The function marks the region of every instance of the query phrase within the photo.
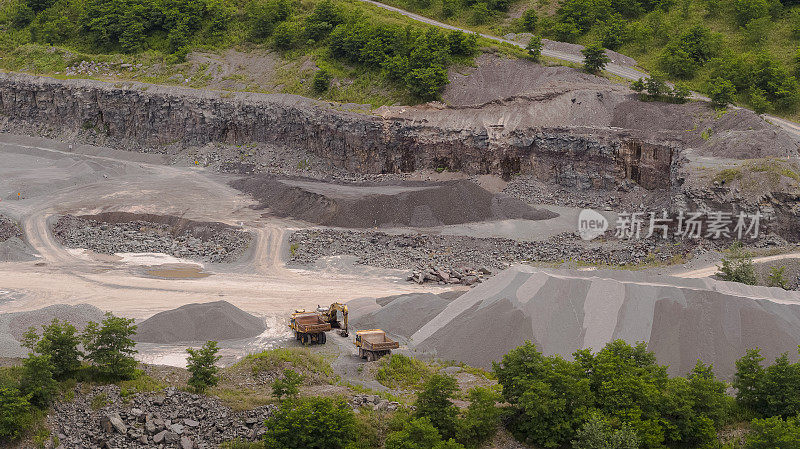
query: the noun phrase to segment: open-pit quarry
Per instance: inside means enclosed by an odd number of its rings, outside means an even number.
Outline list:
[[[0,325],[0,356],[23,357],[22,332],[55,317],[74,321],[79,328],[108,311],[140,322],[139,358],[146,362],[183,366],[186,346],[212,339],[221,340],[225,364],[263,348],[296,344],[286,325],[291,311],[349,301],[352,328],[380,327],[402,342],[401,351],[486,367],[526,339],[535,342],[545,353],[568,355],[581,348],[598,349],[615,338],[647,343],[672,374],[684,374],[700,358],[730,378],[735,360],[755,345],[769,358],[796,348],[800,339],[800,294],[773,287],[752,287],[712,279],[722,251],[731,243],[707,239],[615,238],[614,222],[622,212],[757,211],[763,216],[761,236],[745,243],[761,257],[795,267],[800,230],[799,137],[742,108],[721,114],[700,101],[682,105],[639,101],[626,86],[569,68],[545,66],[486,54],[472,67],[453,73],[442,102],[369,110],[357,105],[336,105],[289,95],[226,93],[150,85],[0,74]],[[588,242],[577,234],[581,209],[593,208],[611,224],[603,237]],[[356,352],[345,340],[337,345],[348,357]]]

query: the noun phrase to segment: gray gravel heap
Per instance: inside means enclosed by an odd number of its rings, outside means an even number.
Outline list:
[[[352,255],[358,257],[357,263],[385,268],[415,270],[424,273],[430,266],[450,271],[465,267],[484,267],[494,271],[506,268],[512,264],[528,262],[550,262],[577,261],[600,264],[626,265],[642,263],[646,261],[667,261],[675,255],[687,252],[684,246],[650,240],[591,242],[585,242],[572,233],[559,234],[545,241],[525,242],[501,238],[479,238],[459,236],[414,234],[394,235],[378,232],[363,232],[326,229],[322,230],[303,230],[293,233],[289,240],[293,249],[290,262],[299,265],[313,264],[319,258],[340,255]]]
[[[171,387],[160,393],[135,394],[127,403],[120,398],[120,388],[114,385],[94,386],[89,394],[80,395],[80,386],[76,387],[76,398],[71,402],[57,402],[49,416],[54,436],[58,437],[60,444],[59,448],[179,448],[184,449],[201,448],[217,448],[223,441],[238,440],[255,441],[264,434],[263,422],[270,417],[276,406],[268,405],[244,412],[235,412],[222,404],[215,398],[179,391]],[[92,409],[92,399],[104,394],[107,405],[97,410]]]
[[[9,218],[4,216],[5,215],[0,215],[0,243],[14,237],[18,238],[22,238],[22,233],[16,223]]]
[[[216,229],[211,232],[206,232],[203,237],[196,236],[197,228],[174,233],[172,227],[164,224],[142,221],[123,222],[114,224],[86,219],[66,214],[58,220],[53,228],[53,234],[66,246],[72,248],[84,248],[103,254],[126,253],[163,253],[183,258],[199,259],[210,262],[231,262],[247,247],[251,239],[250,233],[231,229]]]

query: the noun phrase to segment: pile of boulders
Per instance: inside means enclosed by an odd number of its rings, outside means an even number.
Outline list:
[[[407,277],[407,280],[421,284],[428,282],[434,282],[441,285],[450,284],[459,284],[469,286],[477,284],[482,282],[484,276],[489,276],[493,273],[486,268],[475,269],[466,267],[450,268],[429,265],[425,267],[413,270]]]
[[[357,395],[351,398],[348,402],[353,409],[357,410],[363,407],[371,409],[375,411],[395,411],[400,407],[400,403],[382,398],[376,395],[371,395],[365,394],[363,395]]]
[[[251,237],[249,233],[231,228],[216,229],[199,232],[196,228],[177,230],[166,224],[142,221],[111,223],[89,220],[69,215],[65,215],[56,222],[53,228],[53,233],[61,243],[70,248],[81,248],[104,254],[127,253],[162,253],[181,258],[198,259],[210,262],[228,262],[234,260],[249,244]]]
[[[265,432],[264,421],[271,416],[277,406],[269,405],[244,412],[235,412],[214,398],[180,391],[174,388],[166,388],[163,392],[136,394],[126,402],[120,397],[120,388],[114,385],[93,387],[89,394],[80,396],[77,386],[75,401],[55,403],[50,419],[53,431],[62,448],[92,447],[111,448],[177,448],[185,449],[218,447],[222,442],[234,440],[253,441],[260,439]],[[97,404],[108,404],[98,409]]]

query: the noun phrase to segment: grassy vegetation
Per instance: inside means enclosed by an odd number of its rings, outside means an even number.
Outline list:
[[[774,158],[761,158],[742,162],[733,167],[724,168],[718,171],[712,176],[711,180],[722,185],[730,184],[732,182],[737,182],[739,187],[748,192],[760,192],[766,189],[778,189],[782,182],[786,182],[797,185],[800,181],[800,165],[791,161]]]
[[[307,348],[277,348],[256,354],[252,354],[247,356],[236,365],[244,365],[251,367],[253,374],[265,371],[275,371],[290,367],[302,373],[310,373],[328,376],[333,376],[333,370],[329,362],[321,355],[313,353]]]
[[[400,354],[392,354],[392,355],[381,359],[379,363],[380,365],[376,373],[376,378],[381,384],[391,388],[416,388],[435,371],[425,363],[417,359]]]

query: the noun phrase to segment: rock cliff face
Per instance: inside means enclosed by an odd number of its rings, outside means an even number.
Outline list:
[[[424,118],[406,119],[387,113],[382,116],[350,112],[322,103],[296,96],[241,93],[232,94],[133,83],[115,84],[86,80],[63,80],[4,73],[0,77],[0,127],[5,130],[54,134],[94,130],[110,143],[133,149],[154,151],[176,142],[189,146],[218,142],[233,144],[262,142],[302,148],[319,156],[331,165],[362,173],[408,172],[424,168],[445,168],[473,174],[493,173],[508,177],[516,173],[531,173],[541,179],[570,187],[612,189],[629,179],[649,189],[670,187],[674,146],[652,142],[633,131],[567,127],[561,128],[524,128],[504,129],[502,125],[432,126]],[[432,110],[430,114],[442,114],[447,112]]]

